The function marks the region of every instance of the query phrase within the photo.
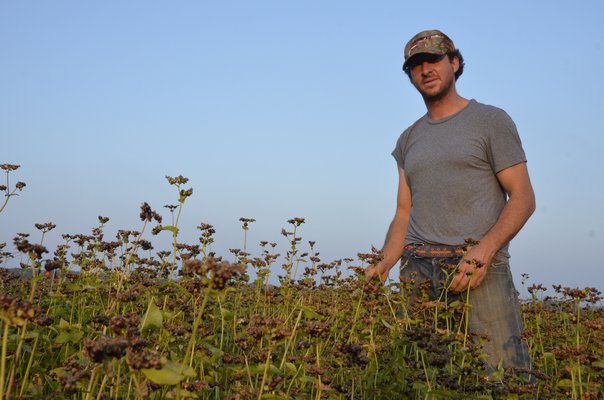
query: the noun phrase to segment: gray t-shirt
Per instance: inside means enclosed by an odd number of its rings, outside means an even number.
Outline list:
[[[507,196],[494,174],[508,167],[527,161],[515,124],[503,110],[471,100],[467,106],[455,114],[437,121],[430,120],[426,114],[404,132],[399,138],[392,154],[404,172],[412,194],[412,208],[407,230],[406,243],[462,245],[467,237],[478,241],[496,222],[507,201]],[[507,257],[507,245],[500,251]]]

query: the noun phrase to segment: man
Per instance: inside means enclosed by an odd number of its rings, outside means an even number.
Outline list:
[[[515,125],[503,110],[461,97],[456,90],[456,81],[463,72],[464,60],[450,38],[439,30],[429,30],[415,35],[405,46],[403,69],[424,100],[428,112],[401,135],[392,154],[397,161],[399,176],[397,207],[382,250],[383,260],[366,270],[367,277],[385,280],[396,261],[401,259],[401,279],[431,282],[431,297],[436,298],[443,289],[452,295],[469,290],[470,309],[469,330],[487,335],[490,339],[484,345],[489,367],[495,367],[501,362],[504,367],[529,368],[530,360],[526,346],[521,340],[522,324],[519,305],[508,263],[508,244],[523,226],[535,209],[535,200],[526,165],[526,159]],[[447,282],[447,272],[442,267],[443,263],[459,266]],[[463,246],[468,237],[476,243],[467,247]]]

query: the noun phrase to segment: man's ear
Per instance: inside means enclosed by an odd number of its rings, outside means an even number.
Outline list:
[[[459,59],[456,55],[451,62],[453,66],[454,73],[458,73],[456,72],[458,71],[460,66]]]

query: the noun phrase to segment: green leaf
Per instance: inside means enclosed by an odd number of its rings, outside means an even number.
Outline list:
[[[204,341],[203,344],[204,347],[212,354],[213,358],[216,357],[221,357],[224,355],[224,351]]]
[[[450,308],[455,308],[461,303],[460,300],[456,300],[452,302],[449,305]]]
[[[250,367],[249,369],[251,374],[262,375],[263,375],[266,368],[266,364],[259,364],[251,366]],[[275,365],[272,364],[268,366],[267,374],[270,376],[277,374],[281,372]]]
[[[412,385],[413,389],[420,390],[425,389],[426,385],[425,383],[421,382],[414,382]]]
[[[297,378],[296,380],[302,383],[306,383],[314,385],[317,383],[317,379],[315,377],[309,376],[304,375]]]
[[[163,226],[162,229],[163,230],[171,231],[173,234],[178,235],[179,230],[178,227],[174,226]]]
[[[319,318],[320,316],[318,313],[311,308],[307,306],[301,305],[297,306],[303,311],[306,318]]]
[[[182,372],[184,376],[189,378],[193,378],[197,377],[197,374],[192,366],[186,366]]]
[[[270,377],[271,376],[277,374],[279,374],[281,372],[278,367],[272,364],[269,367],[268,372]]]
[[[70,327],[70,323],[63,319],[61,319],[59,323],[59,328],[62,329],[69,329]]]
[[[389,330],[393,330],[393,326],[386,321],[382,318],[381,320],[382,324],[388,328]]]
[[[286,369],[295,374],[297,372],[297,368],[296,368],[295,364],[291,363],[292,362],[287,362],[283,365],[287,368]]]
[[[604,359],[600,359],[602,360],[598,360],[591,363],[592,367],[598,368],[600,369],[604,369]]]
[[[64,344],[69,342],[70,341],[70,337],[68,332],[66,331],[64,331],[58,334],[60,335],[55,338],[55,343]]]
[[[179,363],[169,360],[159,369],[140,369],[146,377],[154,383],[162,385],[175,385],[177,384],[186,378],[193,378],[197,376],[194,369],[189,366],[182,367]]]
[[[249,370],[250,374],[255,375],[263,374],[264,373],[265,365],[263,364],[257,364],[249,367]]]
[[[561,379],[560,381],[559,379],[557,386],[569,388],[573,386],[573,383],[571,379]]]
[[[163,318],[162,311],[156,306],[153,298],[151,298],[144,318],[141,324],[141,331],[147,328],[152,328],[154,327],[159,328],[163,328]]]
[[[70,342],[76,344],[81,340],[84,335],[84,332],[77,330],[64,330],[60,332],[60,333],[55,339],[55,343],[62,344],[68,343]]]
[[[167,368],[162,368],[160,369],[141,369],[142,373],[150,380],[155,384],[164,385],[175,385],[179,383],[184,379],[185,379],[185,375],[171,369]]]
[[[39,333],[34,331],[28,331],[25,336],[25,340],[26,339],[38,338],[39,337]]]
[[[221,311],[224,318],[225,319],[229,319],[227,320],[233,319],[234,315],[234,313],[233,312],[226,309],[222,309]]]
[[[198,394],[195,393],[184,389],[180,389],[179,395],[177,396],[175,392],[175,390],[173,390],[167,393],[165,398],[169,400],[180,398],[181,399],[195,399],[199,398]]]
[[[181,364],[174,361],[168,360],[164,366],[162,367],[167,368],[180,373],[184,375],[186,377],[190,377],[192,378],[197,376],[197,375],[194,369],[190,366],[188,366],[182,367]]]
[[[61,374],[65,373],[65,368],[63,367],[57,367],[59,368],[52,369],[50,372],[50,374],[54,374],[58,376],[63,375]]]
[[[428,391],[427,398],[441,399],[448,398],[455,399],[459,398],[459,393],[453,391],[449,389],[441,389],[437,390]],[[484,397],[475,397],[477,399],[482,398]],[[488,399],[492,399],[489,395]]]

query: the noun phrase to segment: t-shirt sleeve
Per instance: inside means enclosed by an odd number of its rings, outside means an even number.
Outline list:
[[[395,147],[391,154],[393,154],[392,155],[396,161],[399,167],[403,168],[403,161],[402,152],[400,146],[400,136],[398,140]]]
[[[497,173],[504,169],[526,161],[526,156],[516,126],[508,114],[501,110],[493,120],[493,128],[490,135],[489,152],[490,162],[494,172]]]
[[[395,147],[391,154],[395,159],[398,165],[401,169],[404,169],[404,144],[406,141],[406,135],[409,131],[407,130],[401,134],[398,139]]]

